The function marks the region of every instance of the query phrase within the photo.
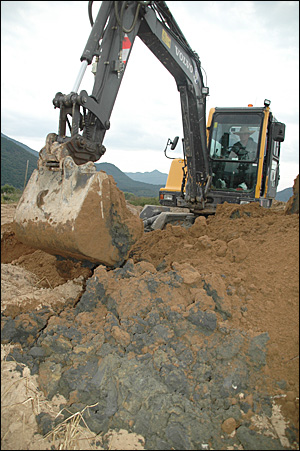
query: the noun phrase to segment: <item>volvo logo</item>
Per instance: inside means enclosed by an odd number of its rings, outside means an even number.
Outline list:
[[[175,44],[175,49],[176,55],[178,58],[182,63],[188,70],[192,75],[193,73],[193,79],[195,84],[198,84],[199,80],[199,74],[196,66],[192,60],[192,64],[190,61]]]
[[[183,64],[184,65],[185,65],[190,72],[193,73],[193,67],[192,65],[185,55],[181,52],[179,48],[175,45],[175,47],[176,55]]]

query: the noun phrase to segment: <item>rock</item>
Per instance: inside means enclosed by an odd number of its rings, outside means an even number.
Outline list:
[[[39,431],[43,436],[45,435],[53,429],[54,425],[54,421],[50,414],[43,412],[35,416],[37,422]]]
[[[229,435],[230,434],[237,428],[237,424],[234,418],[227,418],[222,424],[222,430]]]
[[[128,346],[130,342],[130,334],[127,333],[127,332],[116,326],[113,326],[111,330],[112,336],[114,337],[118,344],[119,344],[124,347]]]
[[[174,269],[182,278],[184,283],[188,285],[192,285],[196,283],[200,280],[200,275],[198,271],[192,266],[187,263],[183,265],[180,264],[176,262],[175,261],[172,265],[172,269]]]
[[[215,250],[217,256],[219,257],[223,257],[226,255],[227,249],[227,245],[225,241],[218,239],[217,240],[213,242],[213,246]]]
[[[270,338],[269,337],[268,333],[263,333],[253,338],[250,343],[248,352],[251,360],[253,361],[256,366],[260,368],[266,364],[266,351],[267,353],[266,345]]]
[[[231,334],[228,338],[222,345],[217,348],[216,353],[216,358],[219,359],[230,360],[234,358],[239,352],[244,343],[244,337],[238,333],[234,334]]]
[[[232,262],[240,263],[240,262],[244,261],[247,256],[248,252],[248,248],[245,242],[242,238],[238,238],[232,240],[228,242],[228,249],[230,256],[230,258]]]
[[[245,450],[283,450],[284,448],[278,439],[274,439],[261,434],[253,430],[251,430],[244,426],[240,426],[237,430],[237,436]]]
[[[211,248],[212,246],[212,240],[206,235],[199,237],[197,241],[197,246],[201,247],[200,248],[200,249],[204,249],[206,250]]]
[[[210,334],[216,329],[217,325],[217,320],[216,316],[214,312],[204,312],[196,308],[192,308],[194,309],[189,310],[189,314],[187,318],[190,322],[196,326],[199,331],[205,334]]]
[[[39,369],[39,374],[38,378],[39,384],[45,395],[51,399],[58,391],[58,385],[61,377],[62,369],[62,364],[57,364],[51,360],[47,360],[47,361],[40,364]]]
[[[205,233],[207,226],[207,222],[205,217],[203,216],[198,216],[195,220],[193,225],[191,226],[189,230],[189,234],[194,237],[199,237]]]

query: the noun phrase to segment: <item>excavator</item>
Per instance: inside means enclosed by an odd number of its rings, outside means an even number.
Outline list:
[[[210,108],[207,124],[207,148],[209,163],[210,189],[206,194],[204,207],[197,202],[193,204],[186,195],[187,177],[189,173],[187,166],[187,159],[185,155],[183,159],[168,157],[173,160],[169,172],[166,186],[160,189],[159,196],[160,204],[167,207],[185,207],[196,214],[208,215],[215,213],[217,205],[225,202],[239,204],[258,202],[262,207],[270,208],[276,195],[279,178],[280,143],[284,141],[285,129],[285,124],[278,122],[270,110],[270,101],[265,98],[264,107],[255,107],[251,106],[238,108]],[[175,214],[167,213],[162,213],[160,218],[152,218],[152,229],[156,229],[175,219]],[[176,146],[179,138],[175,137],[173,143],[169,138],[165,151],[165,156],[169,145],[173,151]],[[178,220],[184,214],[177,213]],[[191,214],[189,218],[193,221],[195,217]]]
[[[70,258],[90,264],[103,264],[109,267],[122,266],[132,246],[143,233],[145,224],[152,224],[152,229],[163,228],[169,222],[185,219],[193,222],[198,215],[213,214],[218,204],[226,202],[232,203],[259,202],[262,207],[270,207],[275,196],[279,178],[280,145],[284,141],[285,125],[276,120],[270,109],[270,101],[266,99],[263,107],[212,108],[206,122],[206,100],[210,89],[204,84],[200,59],[196,52],[191,49],[165,1],[103,1],[94,22],[91,0],[88,4],[88,14],[92,28],[80,59],[81,67],[70,94],[57,93],[53,100],[53,106],[59,110],[58,132],[49,133],[44,146],[39,153],[38,166],[29,180],[17,207],[14,220],[16,237],[22,242],[62,258]],[[101,171],[97,172],[95,164],[105,152],[104,138],[110,127],[110,119],[116,99],[137,35],[175,79],[180,98],[183,130],[183,158],[173,158],[166,186],[159,191],[160,205],[148,208],[138,217],[131,214],[112,177]],[[79,89],[86,70],[90,64],[94,75],[92,94]],[[165,151],[170,146],[173,151],[179,139],[176,135],[172,142],[169,138]],[[182,212],[173,212],[171,207],[178,207]]]

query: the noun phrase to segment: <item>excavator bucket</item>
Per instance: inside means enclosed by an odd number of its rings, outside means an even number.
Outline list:
[[[38,165],[38,169],[34,170],[17,207],[14,219],[14,225],[16,237],[25,244],[34,248],[40,249],[54,255],[105,265],[109,267],[118,267],[126,260],[133,244],[143,233],[143,221],[127,208],[124,195],[117,187],[112,177],[101,171],[97,173],[95,165],[91,162],[78,166],[70,155],[65,156],[63,145],[55,145],[56,152],[52,153],[50,164],[47,146],[41,150]]]

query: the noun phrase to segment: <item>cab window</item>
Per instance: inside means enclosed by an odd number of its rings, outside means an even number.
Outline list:
[[[259,114],[239,113],[241,114],[229,114],[221,113],[215,115],[212,125],[212,132],[210,141],[209,152],[213,173],[213,188],[227,190],[239,190],[250,191],[254,189],[256,179],[260,133],[263,117]]]

